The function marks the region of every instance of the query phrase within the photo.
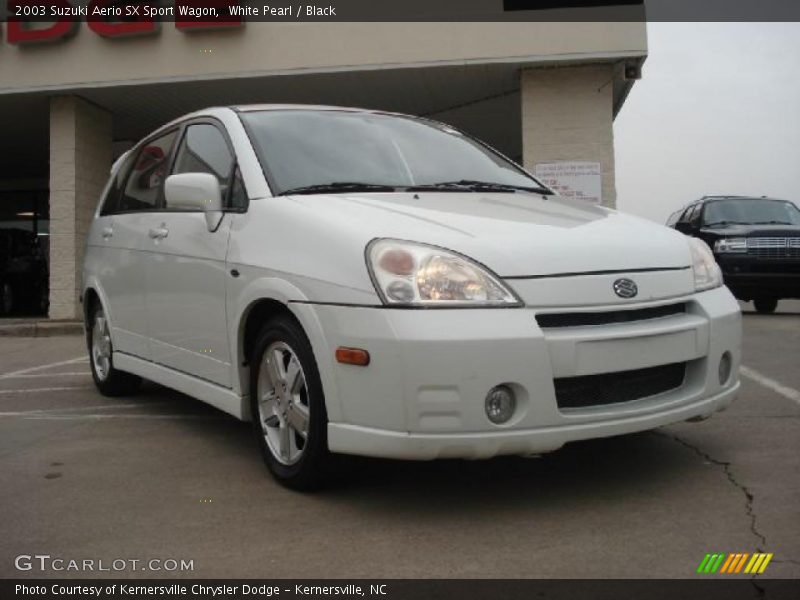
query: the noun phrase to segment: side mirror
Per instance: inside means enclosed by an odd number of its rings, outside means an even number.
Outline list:
[[[184,173],[167,176],[164,190],[167,209],[204,212],[208,230],[212,232],[217,229],[223,217],[222,202],[222,195],[218,179],[213,175],[206,173]]]

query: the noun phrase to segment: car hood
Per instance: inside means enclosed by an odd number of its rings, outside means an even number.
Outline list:
[[[538,275],[687,267],[691,264],[690,251],[685,236],[664,226],[597,206],[552,196],[542,196],[524,193],[437,193],[375,193],[292,196],[291,201],[305,208],[306,217],[324,220],[326,227],[348,230],[349,238],[364,246],[373,238],[394,238],[432,244],[460,252],[486,265],[502,277],[521,277]]]
[[[708,227],[701,230],[703,234],[718,237],[791,237],[800,236],[800,226],[773,224],[775,225],[753,224],[744,225],[738,224],[732,224],[724,227]]]

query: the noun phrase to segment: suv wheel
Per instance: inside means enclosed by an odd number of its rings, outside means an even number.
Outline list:
[[[90,323],[90,328],[87,332],[87,338],[92,376],[96,386],[101,393],[106,396],[120,396],[131,395],[137,391],[141,383],[141,378],[137,376],[117,370],[113,365],[113,349],[109,326],[102,307],[98,304],[93,311]]]
[[[330,455],[327,448],[327,419],[324,396],[319,374],[310,344],[301,327],[289,316],[281,316],[270,321],[265,325],[256,342],[251,358],[251,410],[255,434],[265,463],[277,480],[288,487],[300,490],[311,490],[323,483],[330,465]]]
[[[754,300],[754,304],[756,311],[763,314],[772,313],[776,310],[779,301],[775,298],[762,298]]]

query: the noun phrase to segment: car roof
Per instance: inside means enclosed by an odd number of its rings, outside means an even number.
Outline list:
[[[716,195],[712,196],[706,196],[702,197],[699,201],[704,201],[725,200],[729,199],[746,200],[764,200],[777,201],[788,202],[787,200],[781,199],[765,196],[751,196],[729,195]]]
[[[250,104],[248,105],[235,105],[226,107],[238,112],[252,112],[282,110],[305,110],[318,112],[323,111],[348,112],[360,113],[383,114],[389,114],[403,116],[409,116],[389,111],[373,109],[327,105],[295,104]]]

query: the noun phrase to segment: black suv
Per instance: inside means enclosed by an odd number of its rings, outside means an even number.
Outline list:
[[[744,301],[754,301],[757,312],[770,313],[776,309],[778,301],[783,298],[800,298],[800,209],[792,202],[764,197],[718,196],[706,196],[673,213],[666,224],[688,235],[700,238],[710,246],[723,272],[725,283],[737,298]]]

